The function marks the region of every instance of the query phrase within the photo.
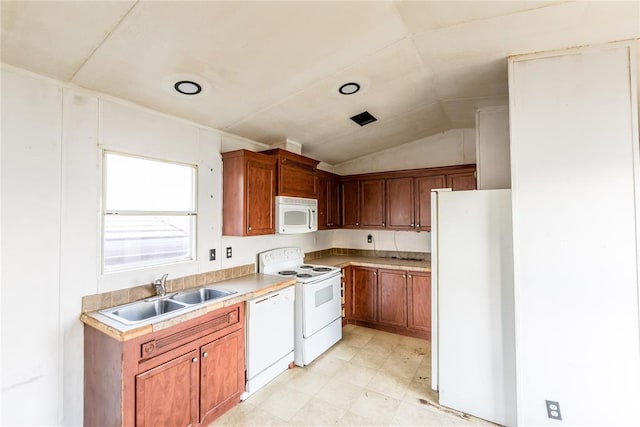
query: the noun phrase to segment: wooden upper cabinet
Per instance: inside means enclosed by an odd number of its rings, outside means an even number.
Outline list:
[[[276,161],[274,157],[245,150],[238,150],[222,154],[223,166],[223,235],[244,236],[275,234]]]
[[[474,190],[477,188],[476,183],[476,174],[475,170],[470,170],[468,171],[463,171],[456,173],[447,174],[447,187],[452,189],[453,191],[466,190]]]
[[[360,183],[356,180],[350,180],[341,182],[341,209],[342,213],[341,218],[342,228],[359,228],[360,224],[360,220],[359,216],[360,212],[359,206],[360,194]]]
[[[317,198],[317,179],[316,174],[318,161],[283,149],[278,148],[260,152],[263,154],[274,156],[277,160],[277,195],[282,196],[301,197],[315,199]]]
[[[386,208],[387,228],[399,230],[413,230],[415,227],[415,204],[414,177],[400,177],[386,180]]]
[[[430,231],[431,203],[431,190],[435,188],[451,188],[455,190],[476,189],[475,164],[464,165],[355,175],[342,177],[342,228]]]
[[[431,190],[433,189],[446,187],[446,175],[435,175],[416,178],[415,182],[416,190],[415,195],[416,217],[416,225],[415,229],[421,231],[431,231]]]
[[[338,228],[340,225],[340,185],[339,176],[322,170],[317,170],[318,186],[318,230]]]
[[[360,211],[359,216],[361,228],[375,229],[376,228],[385,228],[386,224],[385,193],[385,180],[381,179],[365,180],[360,181]]]

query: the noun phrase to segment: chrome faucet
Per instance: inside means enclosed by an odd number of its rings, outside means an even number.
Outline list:
[[[156,295],[159,296],[164,296],[166,293],[166,280],[168,276],[168,274],[164,274],[160,279],[156,279],[153,283],[154,288],[155,286]]]

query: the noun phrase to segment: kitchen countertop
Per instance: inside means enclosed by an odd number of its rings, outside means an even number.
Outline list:
[[[204,303],[193,309],[173,317],[160,319],[155,321],[151,320],[133,325],[126,325],[102,314],[98,311],[83,313],[80,318],[82,322],[106,334],[119,341],[124,341],[173,326],[187,320],[197,317],[218,309],[236,304],[292,285],[296,283],[295,278],[285,278],[278,276],[259,274],[249,274],[249,275],[205,285],[220,288],[237,291],[237,293],[224,298]]]
[[[305,261],[311,264],[324,265],[337,267],[358,266],[377,268],[402,269],[413,271],[431,272],[431,267],[430,260],[421,261],[407,260],[395,258],[372,257],[348,255],[334,255]]]

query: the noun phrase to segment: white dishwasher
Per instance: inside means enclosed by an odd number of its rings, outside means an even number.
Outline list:
[[[294,285],[248,301],[246,305],[246,361],[247,379],[245,393],[240,397],[244,400],[288,368],[294,360],[294,302],[295,294]]]

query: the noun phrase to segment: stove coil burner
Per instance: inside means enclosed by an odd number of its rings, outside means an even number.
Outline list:
[[[307,273],[300,273],[302,274],[297,274],[297,277],[300,278],[308,278],[312,277],[312,275]]]
[[[310,269],[315,268],[311,265],[303,265],[298,268],[305,269]]]
[[[279,271],[278,274],[288,276],[292,275],[296,275],[297,273],[296,271],[290,270],[285,270],[283,271]]]
[[[312,271],[319,272],[328,272],[332,270],[331,268],[327,267],[317,267],[312,269],[314,270]]]

